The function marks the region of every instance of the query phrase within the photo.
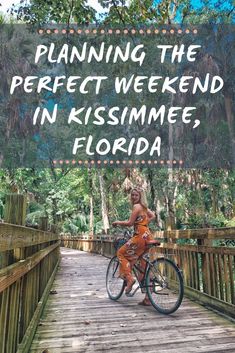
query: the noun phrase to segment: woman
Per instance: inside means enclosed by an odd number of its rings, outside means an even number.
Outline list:
[[[117,254],[120,264],[120,277],[124,279],[127,283],[125,291],[126,294],[130,293],[133,286],[135,282],[132,272],[133,265],[137,262],[138,258],[147,250],[146,242],[153,238],[148,227],[149,222],[153,220],[155,217],[154,213],[149,209],[144,201],[142,189],[138,188],[133,188],[131,192],[131,201],[133,206],[131,215],[128,221],[116,221],[112,223],[113,227],[118,226],[129,227],[134,225],[134,234],[132,238],[118,250]],[[149,300],[146,293],[146,295],[143,301],[138,304],[142,305],[151,305]],[[145,262],[142,258],[140,261],[140,268],[145,268]],[[139,279],[141,282],[143,275]]]

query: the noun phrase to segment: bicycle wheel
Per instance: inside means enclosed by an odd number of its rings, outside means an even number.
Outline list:
[[[118,300],[121,296],[123,293],[125,286],[124,280],[119,277],[119,262],[117,256],[114,256],[110,261],[107,269],[106,278],[106,288],[109,298],[113,300]]]
[[[147,271],[146,276],[147,293],[151,303],[158,312],[165,314],[170,314],[176,311],[179,307],[182,301],[184,292],[183,279],[182,275],[178,267],[170,259],[160,258],[153,262],[149,267]]]

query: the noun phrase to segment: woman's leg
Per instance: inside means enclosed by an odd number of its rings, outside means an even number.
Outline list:
[[[129,293],[135,281],[132,275],[132,270],[133,266],[139,257],[143,252],[143,250],[145,246],[145,242],[142,238],[138,236],[134,236],[125,244],[118,250],[117,254],[120,264],[120,277],[127,280],[127,284],[126,293]]]
[[[140,282],[143,281],[145,273],[146,267],[146,261],[141,257],[140,256],[139,263],[139,267],[142,271],[138,279]],[[148,296],[147,292],[147,290],[144,298],[141,302],[137,303],[140,305],[147,306],[151,306],[151,303]],[[147,252],[149,251],[149,250],[145,243],[144,253],[143,251],[142,255]],[[147,238],[148,240],[152,239],[152,235],[150,233]]]
[[[119,274],[122,279],[126,279],[126,278],[131,272],[131,268],[130,264],[131,258],[130,260],[127,254],[126,253],[126,249],[124,244],[117,252],[117,256],[119,260],[120,265],[119,270]]]

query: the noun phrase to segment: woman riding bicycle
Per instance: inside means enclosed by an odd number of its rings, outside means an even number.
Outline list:
[[[132,212],[128,221],[116,221],[111,224],[114,226],[120,226],[127,227],[134,226],[134,233],[133,237],[118,250],[117,255],[119,260],[120,266],[120,277],[126,281],[126,287],[125,292],[126,294],[130,293],[135,282],[135,280],[132,274],[132,270],[133,266],[137,261],[142,254],[147,251],[147,242],[152,239],[151,233],[148,227],[148,225],[155,217],[154,213],[148,208],[144,200],[143,191],[139,188],[133,188],[131,192],[131,202],[133,207]],[[147,295],[146,295],[143,301],[138,304],[145,305],[151,305]],[[141,257],[139,266],[144,272],[145,266],[145,262]],[[139,281],[143,280],[139,277]]]

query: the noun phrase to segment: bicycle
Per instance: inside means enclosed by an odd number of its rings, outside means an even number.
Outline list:
[[[158,246],[158,242],[154,240],[150,240],[148,243],[148,251],[141,256],[146,262],[144,272],[136,263],[133,267],[134,274],[137,280],[138,286],[131,293],[126,296],[133,297],[139,288],[143,293],[147,293],[149,299],[153,307],[159,312],[163,314],[171,314],[177,310],[181,304],[183,299],[184,291],[183,279],[182,272],[174,262],[168,258],[162,257],[152,260],[149,249]],[[126,285],[125,281],[119,277],[119,262],[117,256],[114,256],[110,261],[107,269],[106,278],[106,288],[109,298],[116,301],[122,296]],[[141,273],[142,275],[142,281],[139,280]]]

